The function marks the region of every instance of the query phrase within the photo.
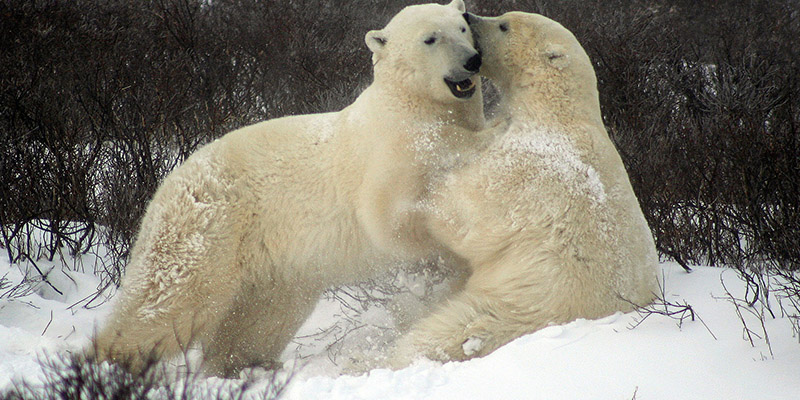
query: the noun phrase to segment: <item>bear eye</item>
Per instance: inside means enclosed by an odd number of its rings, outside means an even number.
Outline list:
[[[499,25],[499,29],[503,32],[507,32],[509,28],[507,23],[502,23]]]
[[[464,33],[466,32],[466,28],[462,26],[461,28],[461,32]]]
[[[427,45],[431,45],[435,43],[436,42],[436,38],[432,36],[430,37],[429,37],[423,42]]]

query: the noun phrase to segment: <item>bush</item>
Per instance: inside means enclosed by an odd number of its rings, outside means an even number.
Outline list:
[[[0,204],[1,243],[12,261],[56,256],[63,245],[76,254],[101,241],[111,249],[116,260],[109,281],[117,284],[127,252],[145,206],[162,178],[198,147],[236,127],[283,115],[336,110],[350,103],[370,79],[370,56],[362,41],[365,31],[382,27],[406,2],[364,0],[317,2],[303,0],[267,2],[251,0],[160,0],[140,3],[117,0],[33,0],[3,2],[0,8],[2,22],[0,68],[0,133],[5,144],[0,151],[0,178],[5,183]],[[775,270],[794,283],[800,264],[800,59],[795,43],[800,34],[800,4],[797,0],[695,3],[691,1],[590,1],[480,0],[469,3],[472,12],[495,15],[508,10],[539,12],[563,23],[577,35],[595,64],[606,126],[621,154],[662,255],[686,265],[696,263],[736,267],[746,275]],[[30,241],[31,225],[48,231],[43,241]]]
[[[0,7],[3,28],[0,38],[6,47],[0,57],[0,134],[5,145],[0,152],[0,178],[5,183],[0,206],[1,244],[13,263],[44,256],[52,260],[65,245],[74,255],[85,251],[95,242],[102,242],[111,250],[114,264],[110,281],[118,284],[127,253],[145,207],[163,177],[199,146],[235,128],[265,119],[286,115],[335,110],[352,101],[369,77],[369,56],[362,45],[364,30],[375,27],[372,21],[349,21],[343,4],[294,1],[289,8],[253,1],[222,1],[166,0],[153,2],[52,0],[44,1],[4,2]],[[30,231],[40,229],[48,233],[42,241],[30,241]],[[109,228],[98,233],[96,226]]]
[[[27,381],[16,382],[11,389],[0,393],[0,399],[7,400],[42,399],[74,400],[89,399],[154,399],[175,400],[224,398],[225,399],[277,399],[291,379],[292,375],[280,376],[278,372],[273,372],[261,380],[254,376],[248,376],[241,380],[206,379],[199,373],[193,370],[181,371],[171,371],[166,365],[151,358],[137,373],[130,373],[122,366],[105,363],[99,364],[94,360],[81,356],[46,356],[39,361],[44,372],[42,384],[31,383]]]

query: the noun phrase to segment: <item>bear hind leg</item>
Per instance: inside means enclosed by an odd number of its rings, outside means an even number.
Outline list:
[[[156,317],[144,317],[135,311],[129,312],[122,311],[111,317],[109,324],[96,335],[90,350],[98,361],[111,361],[121,365],[133,372],[137,372],[148,365],[162,359],[172,357],[188,349],[189,345],[211,326],[215,325],[215,320],[221,312],[212,305],[199,306],[187,302],[181,306],[177,306]]]
[[[258,282],[253,280],[244,284],[232,305],[217,327],[203,339],[204,367],[211,374],[226,377],[235,377],[243,368],[260,367],[271,369],[279,367],[279,357],[303,322],[312,311],[318,299],[319,293],[312,290],[303,290],[288,287],[279,287],[273,283]]]

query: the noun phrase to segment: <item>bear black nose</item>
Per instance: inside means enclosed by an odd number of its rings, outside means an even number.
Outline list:
[[[470,58],[463,67],[468,71],[473,72],[478,72],[480,68],[482,63],[482,59],[480,54],[476,54]]]
[[[463,12],[463,17],[467,23],[468,24],[470,24],[472,21],[470,14],[465,12],[464,14]]]

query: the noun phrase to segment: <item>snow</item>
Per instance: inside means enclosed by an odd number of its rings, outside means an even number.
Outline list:
[[[99,278],[92,273],[71,271],[61,267],[61,262],[37,261],[37,266],[48,275],[49,285],[39,279],[30,285],[18,287],[24,276],[39,276],[30,265],[10,265],[7,257],[0,258],[0,391],[4,390],[14,377],[25,377],[34,381],[42,378],[42,371],[37,359],[48,354],[72,352],[85,346],[96,322],[102,320],[110,311],[110,303],[102,296],[95,296],[101,283]],[[83,260],[76,260],[69,265],[97,265],[93,255],[85,255]]]
[[[795,399],[800,393],[800,345],[789,318],[777,311],[775,319],[758,306],[750,308],[733,299],[743,297],[745,286],[734,270],[697,266],[690,275],[675,263],[662,264],[665,300],[673,304],[690,304],[696,315],[693,321],[686,312],[684,320],[659,314],[621,313],[595,321],[579,320],[560,326],[551,326],[512,342],[486,357],[460,363],[441,364],[423,359],[403,370],[376,369],[360,376],[338,375],[347,364],[346,349],[361,349],[367,353],[383,351],[393,334],[392,314],[378,306],[357,312],[328,297],[323,299],[299,333],[295,343],[284,354],[287,368],[298,368],[282,396],[288,399],[633,399]],[[0,261],[0,347],[0,391],[8,390],[15,380],[35,383],[43,378],[38,358],[43,355],[76,352],[86,345],[96,325],[105,319],[114,303],[93,296],[101,280],[90,272],[61,271],[60,262],[37,262],[40,268],[53,269],[50,281],[63,292],[59,296],[42,283],[12,296],[8,292],[23,279],[25,265],[10,264],[4,256]],[[227,384],[225,380],[207,377],[201,384],[213,387]],[[737,311],[737,305],[754,341],[752,345]],[[253,385],[251,391],[264,390],[264,385]]]
[[[537,173],[554,176],[557,181],[571,183],[564,188],[573,192],[576,196],[583,197],[584,192],[596,204],[601,204],[605,202],[607,196],[599,175],[593,166],[584,162],[572,138],[568,135],[561,132],[552,132],[551,128],[514,121],[506,133],[498,141],[500,148],[504,151],[505,157],[498,160],[499,164],[491,167],[503,170],[510,168],[519,168],[519,164],[526,168],[532,168],[535,164]]]
[[[478,352],[483,347],[483,342],[481,338],[470,337],[463,343],[462,347],[465,355],[470,356]]]

